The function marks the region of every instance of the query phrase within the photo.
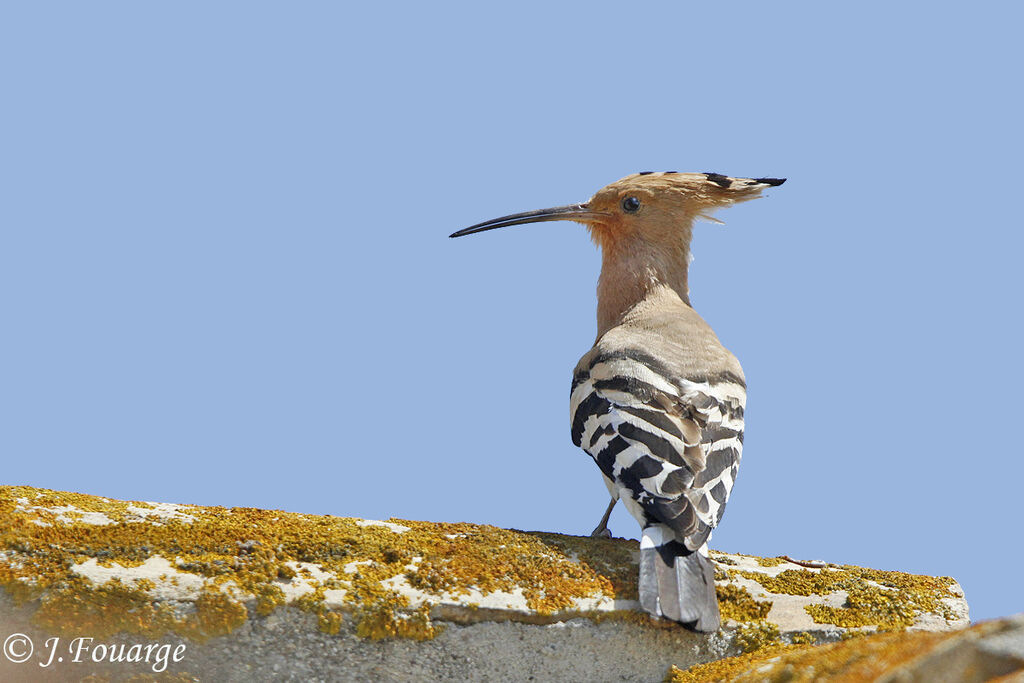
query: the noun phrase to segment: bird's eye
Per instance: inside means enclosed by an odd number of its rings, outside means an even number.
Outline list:
[[[630,196],[623,199],[621,202],[622,209],[627,213],[634,213],[640,208],[640,200],[634,196]]]

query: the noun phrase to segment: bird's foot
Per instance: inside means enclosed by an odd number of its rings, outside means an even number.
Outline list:
[[[589,537],[595,538],[608,539],[612,538],[612,534],[606,525],[601,525],[593,530]]]

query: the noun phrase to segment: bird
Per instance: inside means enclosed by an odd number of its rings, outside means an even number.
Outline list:
[[[562,220],[583,223],[602,252],[602,262],[597,288],[597,333],[595,343],[574,368],[570,394],[571,441],[594,459],[612,498],[593,536],[609,536],[608,519],[618,499],[641,526],[638,592],[640,607],[653,616],[677,622],[694,631],[708,633],[722,627],[707,544],[712,531],[719,523],[735,481],[742,454],[746,384],[741,365],[691,305],[688,280],[693,227],[698,218],[718,222],[711,214],[717,209],[759,197],[764,189],[784,184],[785,178],[741,178],[715,173],[641,172],[625,177],[600,189],[586,202],[509,215],[479,223],[453,233],[453,238],[521,224]],[[734,270],[722,269],[722,278],[736,278]]]

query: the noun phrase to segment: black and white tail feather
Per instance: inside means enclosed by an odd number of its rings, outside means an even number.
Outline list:
[[[667,527],[663,525],[654,525],[643,530],[640,549],[640,566],[638,590],[641,607],[650,614],[682,623],[697,631],[712,632],[720,628],[720,619],[714,580],[714,566],[702,551],[690,551],[673,539],[665,541]]]
[[[704,633],[721,627],[714,581],[714,568],[707,556],[707,541],[722,515],[741,460],[745,385],[738,365],[729,353],[726,370],[683,376],[650,352],[617,345],[612,334],[581,359],[574,376],[571,398],[572,439],[598,463],[612,497],[620,499],[642,527],[639,588],[640,605],[650,614],[677,621]]]

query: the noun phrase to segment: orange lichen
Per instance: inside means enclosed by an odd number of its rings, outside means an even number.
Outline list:
[[[847,600],[841,608],[820,604],[808,605],[805,609],[815,622],[836,625],[846,628],[873,626],[883,630],[901,630],[911,625],[923,613],[931,612],[952,618],[949,607],[942,602],[943,598],[957,597],[950,589],[955,583],[951,577],[934,577],[908,574],[901,572],[876,570],[847,565],[841,566],[832,565],[827,569],[814,571],[806,569],[786,569],[774,576],[748,571],[738,571],[739,575],[756,582],[765,590],[771,593],[807,596],[812,594],[826,595],[840,591],[847,592]]]
[[[763,567],[768,567],[777,566],[787,561],[786,559],[781,557],[765,558],[760,558],[760,556],[757,560],[758,564]]]
[[[245,622],[247,615],[245,606],[214,590],[206,590],[195,599],[195,611],[179,617],[170,606],[152,601],[145,591],[125,587],[116,579],[99,586],[92,586],[82,579],[78,579],[63,590],[52,591],[43,598],[34,618],[36,624],[53,633],[70,636],[88,633],[94,637],[102,638],[119,632],[146,636],[155,639],[165,633],[174,633],[202,643],[210,638],[227,634]]]
[[[780,638],[780,631],[776,624],[764,621],[742,623],[736,632],[736,643],[745,654],[765,649],[774,649],[783,644]]]
[[[88,628],[96,634],[120,631],[150,635],[172,632],[202,639],[225,633],[245,622],[249,611],[264,616],[286,602],[284,589],[298,584],[306,593],[290,603],[317,614],[322,629],[335,631],[341,623],[325,602],[326,590],[341,589],[334,599],[353,612],[358,631],[368,636],[428,637],[435,632],[425,607],[413,608],[384,582],[399,580],[429,595],[459,596],[521,591],[526,608],[543,615],[571,608],[579,598],[635,598],[635,542],[595,540],[469,524],[438,524],[392,519],[406,531],[352,519],[246,508],[164,506],[23,487],[0,487],[0,551],[0,584],[20,603],[38,601],[36,622],[54,631]],[[90,559],[100,568],[138,567],[155,558],[164,558],[173,566],[166,576],[95,585],[75,571]],[[184,617],[149,595],[162,582],[173,585],[188,575],[202,579],[203,594],[194,601],[195,613]]]
[[[767,616],[771,609],[773,602],[755,600],[745,588],[734,584],[716,585],[717,596],[722,620],[732,620],[740,622],[748,622],[762,620]]]
[[[269,584],[260,586],[255,589],[256,599],[256,612],[262,616],[266,616],[279,606],[285,604],[285,594],[279,586]]]
[[[318,627],[320,631],[329,635],[337,635],[340,631],[342,624],[344,620],[342,615],[336,611],[325,610],[318,615]]]
[[[769,592],[783,594],[807,596],[814,594],[826,595],[838,590],[837,585],[849,579],[847,575],[841,572],[827,570],[813,571],[802,569],[797,570],[787,569],[774,576],[757,572],[747,571],[738,571],[739,575],[756,582]]]
[[[838,683],[851,683],[874,680],[930,650],[943,641],[960,636],[961,632],[937,633],[916,632],[912,633],[886,633],[824,645],[783,645],[681,670],[673,666],[665,678],[672,683],[701,683],[724,682],[736,683],[773,682],[799,683],[822,680]]]
[[[246,608],[238,602],[219,592],[205,591],[195,601],[196,611],[174,625],[172,630],[179,635],[201,642],[213,637],[225,635],[244,624],[248,617]]]
[[[124,586],[120,581],[113,580],[103,585],[94,587],[85,579],[77,578],[70,580],[62,590],[49,591],[42,599],[34,618],[36,624],[51,632],[66,636],[87,633],[94,637],[101,638],[120,632],[143,635],[155,638],[163,633],[173,630],[175,615],[169,606],[157,604],[150,600],[145,592]]]
[[[429,605],[423,605],[412,612],[402,609],[407,607],[406,601],[396,594],[384,595],[377,601],[362,605],[356,613],[356,634],[361,637],[377,640],[395,637],[418,640],[432,639],[439,631],[439,627],[430,622]]]
[[[91,674],[80,679],[78,683],[199,683],[200,679],[194,675],[182,672],[174,673],[169,672],[147,673],[135,673],[113,677],[109,674]]]
[[[342,622],[338,612],[352,613],[351,625],[369,637],[434,633],[422,601],[478,603],[505,593],[535,621],[556,620],[562,610],[578,610],[583,599],[636,600],[636,542],[500,529],[484,525],[435,523],[395,520],[385,523],[257,509],[159,505],[7,485],[0,494],[0,583],[18,604],[36,604],[36,623],[56,631],[71,623],[97,632],[178,633],[201,639],[229,632],[252,615],[266,615],[286,603],[315,614],[322,630],[336,633]],[[732,568],[716,569],[716,578],[749,577],[771,592],[806,595],[846,590],[850,598],[847,608],[816,611],[813,618],[843,625],[898,627],[925,609],[942,613],[952,580],[846,567],[819,571],[785,570],[774,577]],[[754,599],[741,587],[719,588],[724,618],[752,623],[764,618],[772,603]],[[152,596],[174,584],[185,603],[173,606]],[[155,577],[152,563],[145,571],[127,571],[156,561],[169,563],[164,576]],[[732,558],[715,552],[716,562],[736,564]],[[130,577],[98,584],[100,576]],[[594,620],[606,618],[604,611],[585,614]],[[185,605],[187,613],[171,612]]]

